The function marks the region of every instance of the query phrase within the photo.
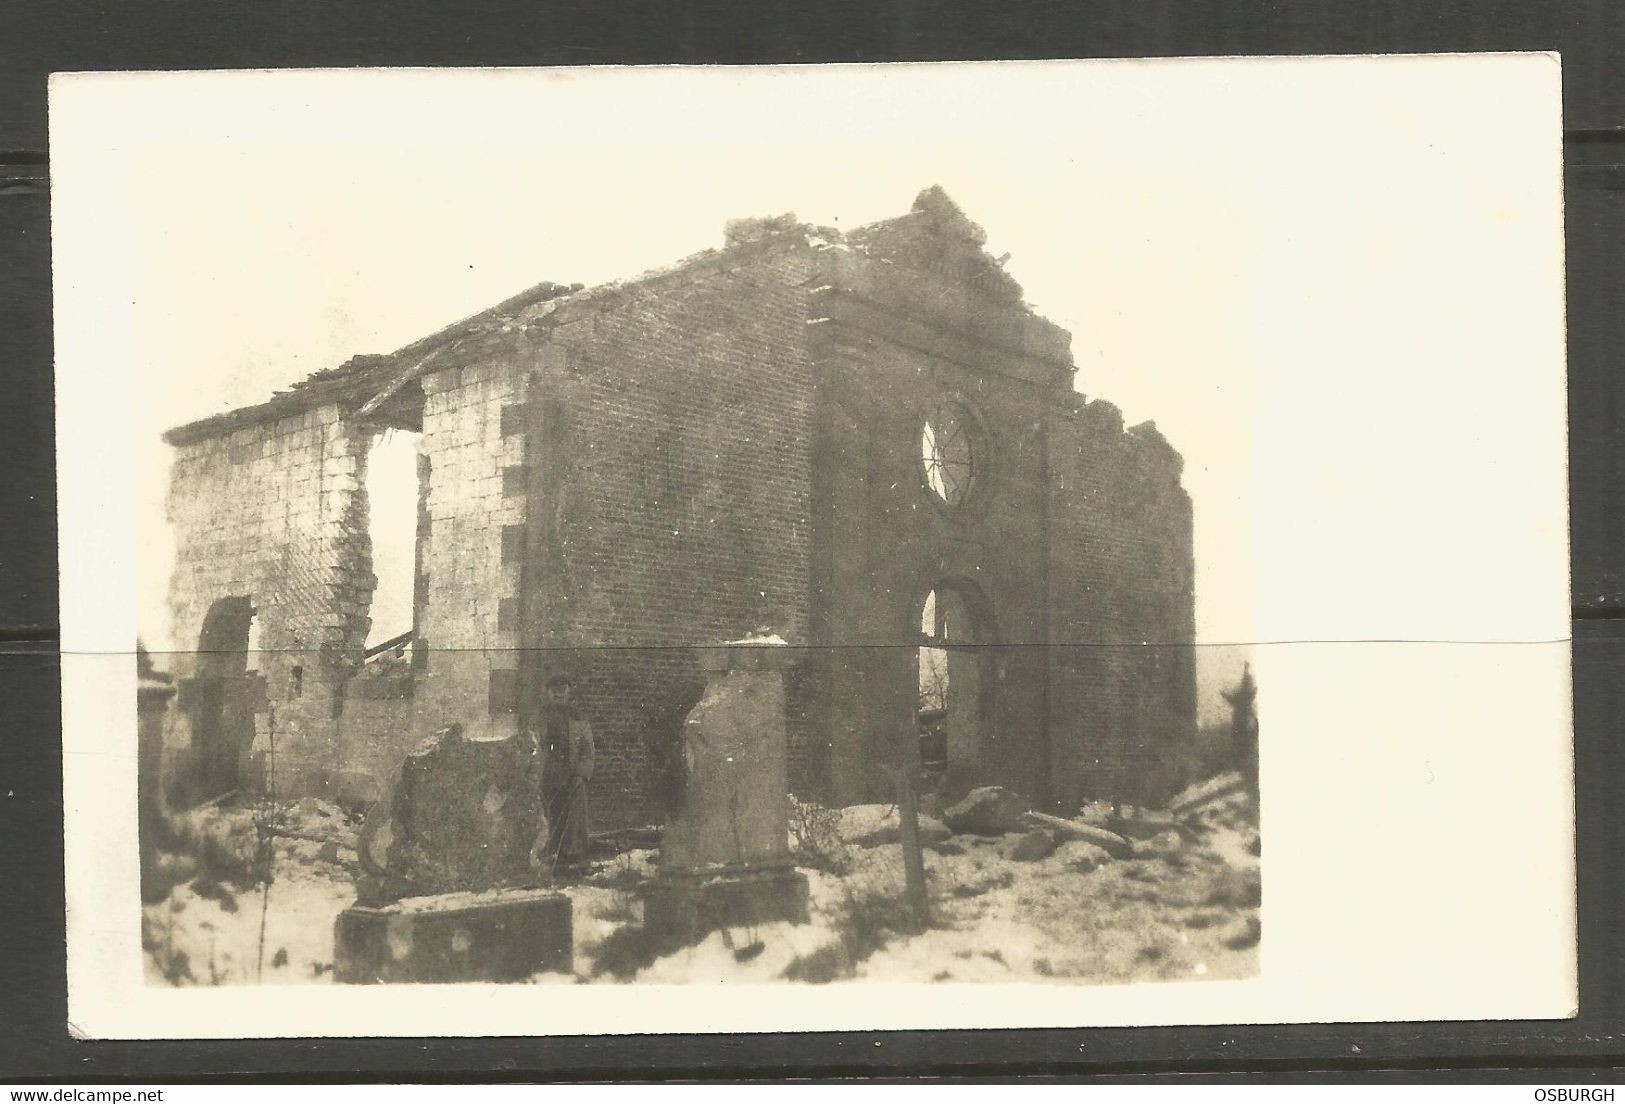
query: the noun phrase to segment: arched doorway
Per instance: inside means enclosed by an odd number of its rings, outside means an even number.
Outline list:
[[[260,678],[251,668],[257,666],[255,609],[248,597],[234,596],[215,601],[205,616],[199,638],[195,690],[191,729],[196,771],[194,796],[199,800],[212,800],[242,787],[255,731],[254,714]]]
[[[992,642],[989,621],[980,593],[966,583],[941,583],[925,595],[919,618],[920,641],[917,648],[918,722],[922,768],[921,792],[938,794],[946,804],[987,779],[986,762],[994,713],[992,699],[994,683],[990,648],[984,646]]]

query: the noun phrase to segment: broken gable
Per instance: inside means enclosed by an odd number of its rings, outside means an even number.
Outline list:
[[[862,227],[847,234],[847,242],[874,259],[934,276],[948,283],[969,285],[994,302],[1013,306],[1022,303],[1023,289],[1004,269],[1001,261],[985,252],[986,235],[938,185],[920,192],[908,214]]]

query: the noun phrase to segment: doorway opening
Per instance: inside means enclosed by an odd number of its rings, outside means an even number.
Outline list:
[[[255,712],[261,696],[262,681],[259,672],[259,623],[250,597],[234,596],[217,600],[206,613],[199,638],[192,730],[196,767],[192,796],[195,801],[213,801],[245,786],[255,733]]]

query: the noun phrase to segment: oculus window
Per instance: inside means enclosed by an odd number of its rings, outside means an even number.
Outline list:
[[[939,500],[951,507],[960,505],[969,497],[980,475],[986,452],[984,439],[979,425],[970,412],[957,402],[945,401],[936,405],[930,412],[921,431],[921,455],[926,485]]]

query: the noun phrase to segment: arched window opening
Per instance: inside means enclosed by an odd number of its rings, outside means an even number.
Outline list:
[[[990,738],[992,678],[990,662],[986,627],[974,604],[958,586],[942,584],[925,596],[920,615],[917,655],[917,716],[922,773],[921,792],[952,800],[984,780],[984,751]]]

